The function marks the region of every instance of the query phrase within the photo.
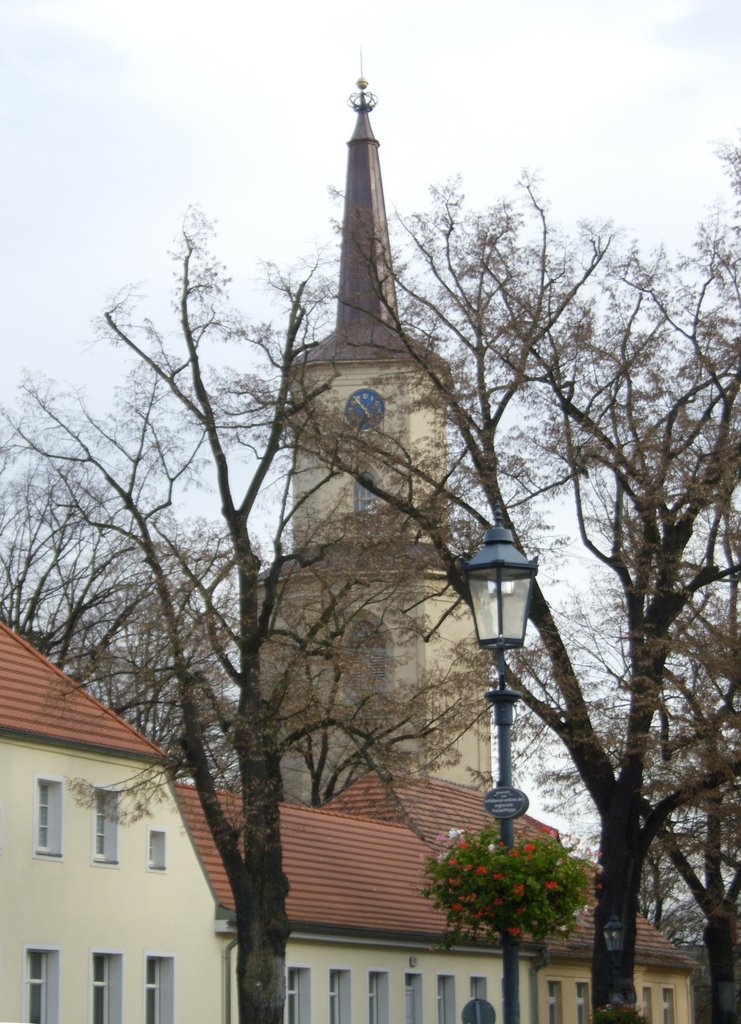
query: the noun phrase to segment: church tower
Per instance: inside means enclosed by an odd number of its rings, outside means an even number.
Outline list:
[[[403,578],[400,586],[379,589],[347,631],[344,642],[350,649],[355,641],[368,664],[350,669],[387,694],[426,694],[432,727],[427,737],[412,741],[408,760],[416,771],[434,771],[457,782],[472,782],[472,773],[485,775],[491,766],[488,722],[482,720],[481,679],[475,685],[475,699],[471,699],[471,673],[464,673],[461,660],[476,647],[471,619],[465,606],[451,611],[452,599],[435,567],[431,546],[404,521],[402,497],[436,503],[433,481],[443,479],[446,462],[446,412],[418,364],[408,333],[400,331],[377,141],[369,117],[377,101],[362,78],[349,102],[357,117],[349,144],[335,330],[310,352],[303,367],[302,387],[313,396],[314,415],[303,439],[298,437],[294,484],[294,534],[301,548],[331,542],[359,567],[384,565],[384,536],[387,564]],[[427,757],[433,747],[443,757]],[[433,736],[439,719],[441,736]],[[446,705],[435,710],[435,700]]]

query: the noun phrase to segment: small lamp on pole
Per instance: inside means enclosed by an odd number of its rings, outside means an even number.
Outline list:
[[[497,789],[512,789],[511,729],[514,717],[514,706],[520,695],[506,686],[504,650],[523,646],[529,610],[533,580],[537,572],[537,560],[528,560],[514,545],[511,532],[502,525],[501,509],[497,506],[494,515],[494,526],[486,532],[483,547],[468,561],[462,562],[461,567],[468,582],[478,642],[481,647],[497,651],[498,686],[484,695],[491,705],[497,734],[498,768]],[[502,935],[504,986],[504,1024],[519,1024],[519,973],[517,940],[507,932]],[[501,835],[506,848],[514,846],[514,826],[512,817],[501,817]]]
[[[613,1002],[623,1002],[621,979],[621,957],[624,941],[624,927],[614,910],[602,929],[606,947],[610,958],[612,974]]]

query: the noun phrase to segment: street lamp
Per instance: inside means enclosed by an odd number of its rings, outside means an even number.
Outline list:
[[[492,715],[497,734],[498,772],[492,805],[486,807],[500,820],[502,841],[508,849],[514,845],[514,819],[527,809],[527,797],[512,788],[511,730],[518,693],[506,686],[504,650],[523,646],[533,581],[537,571],[537,559],[530,561],[514,547],[511,531],[503,527],[501,511],[498,505],[494,513],[494,526],[486,532],[483,548],[461,566],[469,585],[473,613],[479,645],[484,648],[497,651],[498,686],[484,694],[492,707]],[[502,935],[503,970],[504,1024],[519,1024],[519,971],[517,938],[505,931]],[[504,801],[497,800],[498,795],[505,797]]]
[[[613,993],[612,1001],[623,1002],[621,971],[621,958],[624,941],[624,927],[614,910],[603,928],[603,934],[611,965]]]

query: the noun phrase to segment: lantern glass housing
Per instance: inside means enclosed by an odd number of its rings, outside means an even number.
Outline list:
[[[469,561],[461,564],[468,581],[479,644],[484,647],[502,646],[506,648],[521,647],[524,643],[533,580],[537,572],[537,559],[531,561],[515,548],[510,531],[501,525],[501,512],[495,509],[495,526],[486,533],[484,547]]]
[[[613,953],[617,953],[621,951],[623,946],[623,927],[622,923],[614,912],[603,928],[603,933],[608,952]]]
[[[526,628],[532,576],[527,571],[517,572],[507,567],[495,567],[491,570],[474,572],[469,575],[469,584],[479,642],[483,645],[495,644],[501,636],[505,647],[522,646]]]

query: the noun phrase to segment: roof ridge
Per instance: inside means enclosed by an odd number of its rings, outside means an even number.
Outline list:
[[[416,834],[408,825],[402,822],[376,818],[360,813],[353,813],[346,811],[337,811],[326,805],[319,807],[283,800],[280,804],[281,809],[293,810],[346,820],[361,821],[377,826],[389,827],[401,829],[416,836]],[[179,781],[175,783],[175,790],[182,790],[197,795],[197,787],[192,783]],[[239,795],[233,791],[224,789],[217,789],[216,794],[219,798],[223,797],[232,798]]]
[[[158,758],[164,757],[164,751],[157,745],[123,718],[84,688],[83,684],[73,678],[52,662],[28,641],[0,619],[0,631],[6,634],[9,639],[33,657],[35,661],[39,662],[62,683],[83,699],[93,704],[110,719],[116,722],[118,727],[123,727],[138,740],[146,744]],[[40,736],[50,735],[43,732],[30,732],[29,734]]]

